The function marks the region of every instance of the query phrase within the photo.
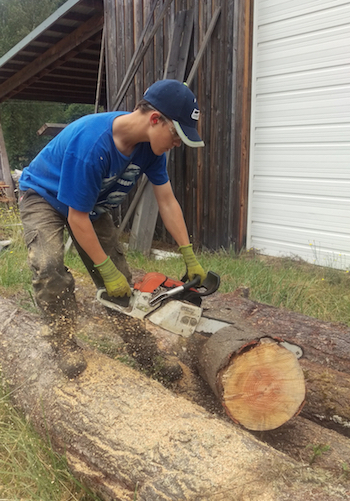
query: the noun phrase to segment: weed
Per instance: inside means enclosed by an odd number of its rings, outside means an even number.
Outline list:
[[[138,482],[136,482],[136,485],[134,495],[133,501],[137,501],[137,494],[138,486]]]
[[[312,465],[318,457],[319,457],[330,449],[330,446],[328,445],[320,444],[316,445],[310,444],[305,448],[311,448],[312,450],[312,452],[309,459],[309,464]]]
[[[343,479],[349,479],[350,475],[350,468],[348,464],[346,463],[342,463],[341,468],[342,466],[342,473],[340,478]]]

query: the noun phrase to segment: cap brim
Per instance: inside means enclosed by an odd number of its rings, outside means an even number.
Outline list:
[[[205,146],[204,142],[203,142],[195,128],[182,125],[180,125],[177,121],[173,120],[172,121],[175,127],[176,131],[183,142],[187,145],[191,147],[201,147]]]

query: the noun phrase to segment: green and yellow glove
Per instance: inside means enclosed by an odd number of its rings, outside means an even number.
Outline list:
[[[129,298],[131,295],[131,290],[129,285],[125,277],[116,267],[108,255],[106,260],[100,264],[93,266],[97,268],[104,282],[107,292],[109,296],[120,297],[124,297],[126,294]]]
[[[187,269],[187,274],[190,281],[194,279],[196,275],[200,276],[201,280],[200,284],[202,284],[206,277],[207,276],[202,267],[198,262],[193,252],[192,244],[188,244],[190,245],[180,246],[179,249],[184,259]]]

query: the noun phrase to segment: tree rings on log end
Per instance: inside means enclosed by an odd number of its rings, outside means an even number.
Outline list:
[[[261,431],[274,429],[282,425],[297,414],[300,410],[305,400],[305,383],[302,370],[295,355],[269,338],[268,342],[263,340],[248,350],[233,356],[228,366],[222,369],[219,376],[220,383],[223,391],[222,402],[229,417],[249,430]]]

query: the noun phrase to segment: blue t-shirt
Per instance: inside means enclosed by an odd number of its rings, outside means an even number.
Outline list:
[[[24,169],[20,179],[19,186],[21,190],[25,191],[31,188],[44,198],[57,210],[67,218],[69,206],[81,212],[89,212],[92,219],[96,218],[100,214],[121,204],[140,176],[145,173],[152,184],[159,185],[165,184],[169,180],[166,168],[166,159],[165,154],[158,156],[154,154],[148,142],[138,143],[131,155],[127,157],[118,151],[113,140],[112,127],[114,119],[126,112],[108,112],[84,116],[64,128],[32,161],[29,166]]]

